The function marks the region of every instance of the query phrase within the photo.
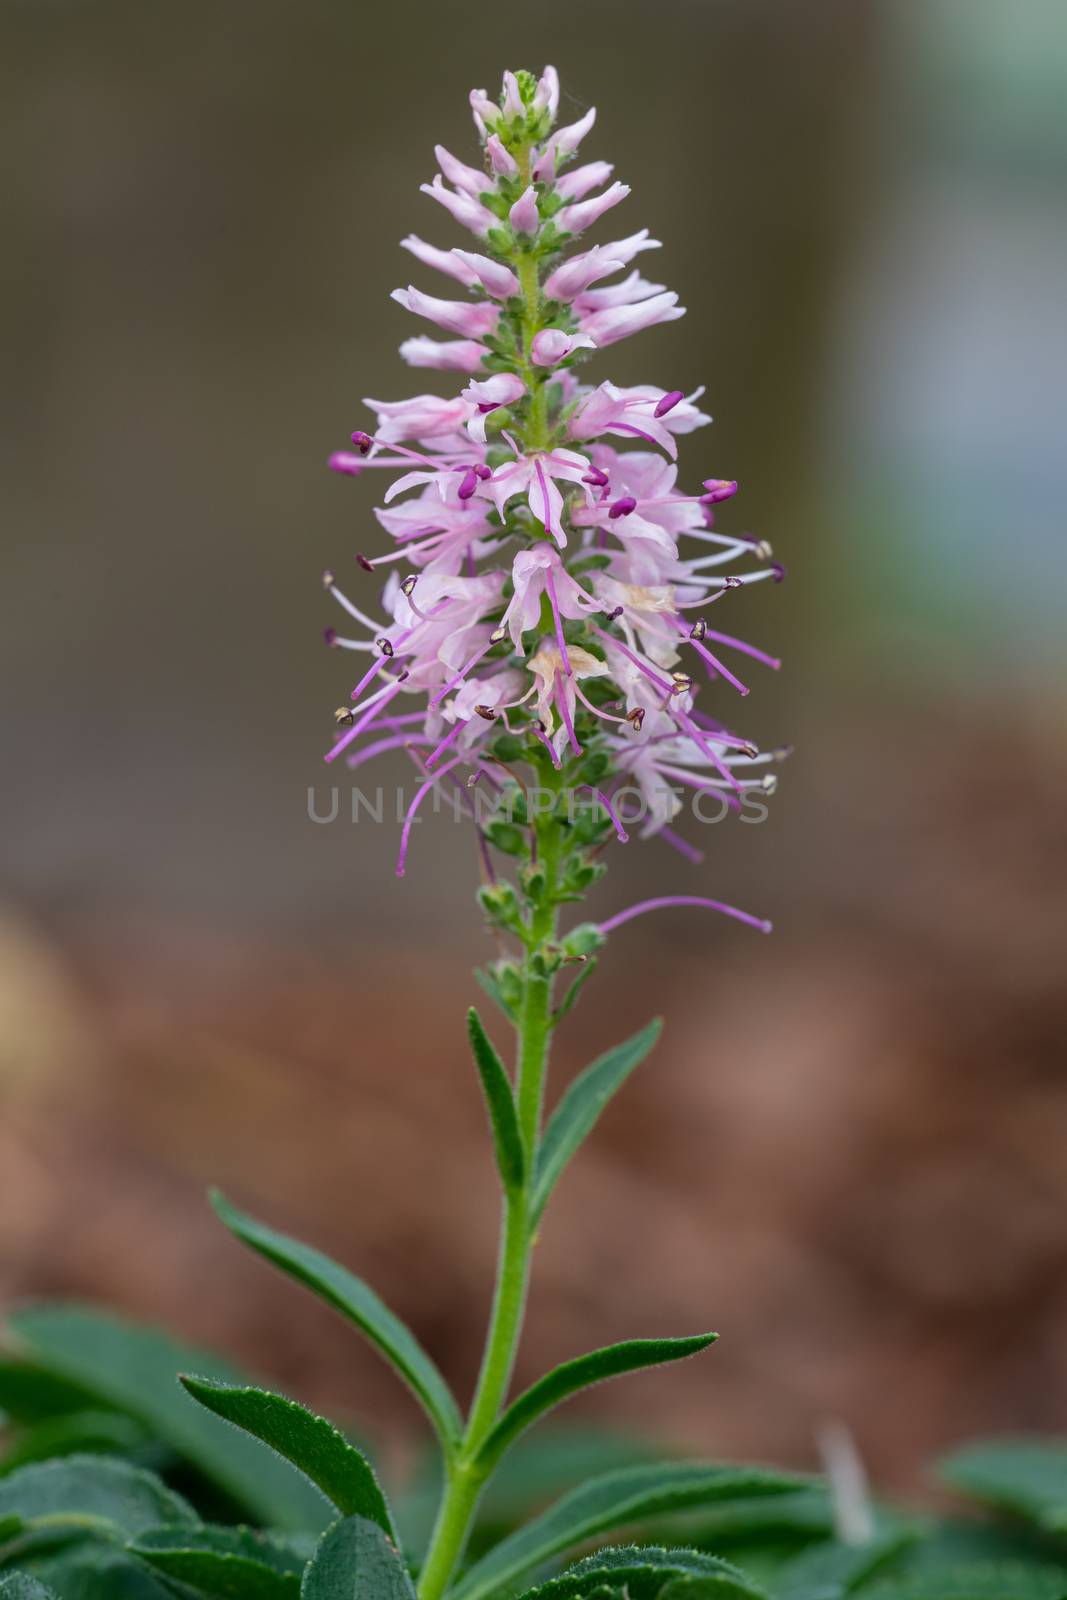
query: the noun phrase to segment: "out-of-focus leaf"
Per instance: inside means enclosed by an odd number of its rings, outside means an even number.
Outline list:
[[[91,1391],[102,1400],[136,1418],[245,1509],[253,1520],[285,1530],[324,1528],[330,1513],[319,1495],[292,1466],[263,1452],[256,1443],[198,1407],[180,1388],[177,1374],[191,1370],[240,1386],[248,1378],[228,1362],[211,1353],[184,1346],[168,1336],[86,1308],[35,1305],[16,1311],[9,1320],[14,1337],[31,1352],[34,1363]]]
[[[774,1587],[774,1600],[845,1600],[863,1586],[877,1573],[882,1573],[913,1537],[905,1528],[886,1532],[857,1545],[830,1542],[818,1545],[800,1554],[780,1569]]]
[[[863,1600],[1067,1600],[1067,1568],[1031,1565],[1022,1563],[983,1563],[936,1573],[921,1574],[876,1584],[862,1590]]]
[[[152,1474],[122,1461],[100,1456],[82,1456],[26,1466],[0,1483],[0,1518],[17,1516],[24,1530],[32,1531],[43,1525],[51,1530],[69,1522],[72,1530],[100,1530],[104,1535],[129,1539],[145,1529],[162,1523],[189,1524],[197,1520],[190,1506]]]
[[[804,1486],[809,1481],[798,1476],[757,1468],[700,1464],[654,1464],[609,1473],[572,1491],[539,1517],[493,1548],[465,1574],[453,1592],[454,1600],[477,1600],[499,1589],[506,1588],[555,1555],[608,1531],[631,1527],[655,1515],[675,1512],[734,1498],[784,1494]]]
[[[305,1574],[301,1591],[302,1600],[414,1600],[415,1592],[409,1575],[394,1545],[378,1524],[361,1517],[350,1517],[335,1524],[323,1537]]]
[[[169,1526],[147,1530],[128,1546],[130,1552],[164,1575],[217,1600],[297,1600],[305,1561],[280,1541],[251,1529],[209,1525],[184,1528]]]
[[[18,1567],[34,1577],[60,1600],[179,1600],[203,1600],[203,1596],[154,1572],[124,1548],[108,1541],[90,1536],[36,1550],[29,1559],[19,1556]]]
[[[207,1409],[248,1432],[299,1468],[322,1492],[343,1515],[359,1514],[377,1522],[391,1537],[395,1537],[388,1507],[375,1475],[365,1456],[325,1419],[281,1395],[248,1386],[233,1386],[186,1375],[181,1380],[187,1391]]]
[[[0,1600],[58,1600],[53,1591],[47,1589],[33,1578],[21,1573],[15,1573],[5,1577],[0,1577]]]
[[[32,1362],[13,1359],[0,1359],[0,1410],[10,1421],[24,1425],[31,1425],[69,1413],[93,1408],[99,1405],[99,1398],[93,1391],[71,1382],[50,1371],[36,1367]]]
[[[1043,1438],[1013,1438],[978,1442],[960,1449],[939,1463],[940,1475],[954,1488],[997,1507],[1014,1512],[1047,1531],[1067,1534],[1067,1443]]]
[[[532,1220],[538,1219],[567,1163],[595,1124],[611,1097],[654,1046],[662,1027],[661,1020],[655,1019],[640,1032],[597,1059],[576,1078],[565,1093],[547,1125],[540,1150],[531,1207]]]
[[[485,1440],[479,1453],[479,1460],[492,1467],[517,1436],[545,1413],[576,1392],[616,1376],[685,1358],[701,1352],[717,1339],[717,1334],[709,1333],[691,1337],[633,1340],[600,1349],[560,1365],[548,1373],[511,1404]]]
[[[245,1244],[310,1289],[357,1326],[397,1370],[421,1402],[448,1449],[460,1438],[461,1424],[457,1405],[441,1373],[408,1329],[364,1282],[322,1253],[269,1228],[237,1210],[220,1195],[215,1195],[212,1202],[221,1221]]]
[[[140,1421],[124,1413],[111,1410],[80,1410],[63,1415],[46,1418],[21,1434],[9,1448],[0,1464],[0,1476],[5,1476],[27,1464],[82,1453],[128,1455],[151,1442],[151,1435]]]
[[[586,1600],[592,1596],[619,1596],[631,1600],[766,1600],[766,1592],[739,1569],[721,1559],[696,1551],[655,1547],[627,1546],[605,1549],[586,1558],[556,1577],[525,1593],[521,1600]]]

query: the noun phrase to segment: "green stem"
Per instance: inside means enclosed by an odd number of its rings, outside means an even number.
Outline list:
[[[418,1587],[419,1600],[440,1600],[460,1559],[489,1469],[478,1460],[479,1449],[498,1418],[507,1395],[522,1326],[528,1288],[533,1234],[528,1217],[540,1138],[541,1111],[551,1029],[551,978],[543,971],[546,948],[556,935],[555,893],[559,851],[559,827],[552,818],[537,823],[537,835],[546,878],[528,927],[522,1008],[518,1028],[517,1108],[526,1156],[523,1186],[506,1192],[494,1299],[480,1375],[459,1452],[447,1464],[447,1481]]]

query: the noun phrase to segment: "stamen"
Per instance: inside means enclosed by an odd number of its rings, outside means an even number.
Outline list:
[[[701,897],[689,896],[663,896],[642,901],[611,917],[599,924],[599,933],[607,934],[632,919],[649,911],[677,906],[696,906],[714,910],[747,924],[764,933],[772,932],[772,923],[721,902]]]
[[[663,826],[659,831],[659,837],[695,865],[701,864],[704,859],[704,853],[684,839],[668,826]]]
[[[580,756],[583,750],[577,740],[570,711],[562,684],[557,682],[555,698],[561,713],[562,720],[566,729],[569,743],[575,755]]]
[[[750,691],[729,669],[698,640],[692,637],[686,624],[679,616],[669,618],[677,629],[715,671],[722,675],[743,696],[747,696]]]
[[[636,509],[637,501],[633,496],[623,496],[617,500],[610,506],[608,514],[610,518],[614,520],[631,514]]]
[[[492,646],[492,637],[489,642],[480,648],[469,660],[429,701],[429,707],[436,706],[460,683],[464,680],[467,674],[480,659],[486,654]]]
[[[667,414],[685,398],[684,393],[678,389],[667,393],[661,398],[655,407],[653,414],[654,418],[659,419]]]
[[[629,843],[629,837],[618,815],[608,799],[601,791],[592,785],[583,784],[578,787],[589,791],[600,803],[604,808],[612,822],[618,840],[622,843]]]
[[[562,762],[553,745],[544,732],[543,724],[538,720],[530,724],[530,729],[548,752],[556,770],[562,770]]]
[[[737,495],[738,489],[738,484],[736,480],[719,480],[709,479],[704,481],[704,487],[707,492],[705,497],[701,497],[705,504],[713,505]]]
[[[545,586],[549,599],[554,621],[563,670],[567,676],[571,676],[572,672],[570,661],[567,650],[553,576],[551,569],[545,569]]]
[[[334,715],[337,726],[349,727],[355,722],[355,713],[348,707],[342,706],[335,709]]]
[[[439,779],[461,762],[462,757],[455,757],[450,763],[429,778],[418,790],[406,815],[402,831],[400,850],[395,874],[402,878],[405,874],[405,865],[413,822],[418,808],[422,801]]]
[[[781,665],[781,658],[776,658],[744,641],[720,632],[707,630],[705,625],[704,631],[699,637],[709,637],[719,643],[731,646],[775,670],[779,669]]]
[[[467,724],[465,720],[457,720],[456,724],[445,738],[434,750],[431,755],[427,757],[425,764],[428,770],[444,751],[450,747],[463,731]]]

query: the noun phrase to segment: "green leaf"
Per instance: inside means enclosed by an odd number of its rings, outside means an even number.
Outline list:
[[[100,1532],[103,1536],[129,1538],[148,1528],[164,1523],[195,1523],[195,1514],[187,1502],[147,1471],[110,1458],[88,1455],[26,1466],[0,1483],[0,1518],[18,1517],[23,1530],[54,1529],[70,1523],[72,1529]]]
[[[598,963],[596,956],[588,956],[553,1013],[552,1024],[554,1028],[567,1017],[575,1005],[583,988],[596,971]]]
[[[330,1518],[320,1495],[289,1465],[266,1454],[254,1443],[194,1405],[178,1384],[178,1373],[191,1370],[233,1384],[247,1383],[247,1375],[217,1355],[184,1345],[157,1330],[141,1327],[88,1308],[34,1305],[16,1311],[9,1320],[12,1333],[35,1363],[61,1379],[91,1391],[101,1401],[136,1418],[244,1508],[250,1519],[283,1529],[321,1531]]]
[[[253,1387],[238,1387],[185,1375],[180,1379],[187,1392],[205,1408],[256,1437],[303,1472],[329,1499],[343,1515],[359,1514],[376,1522],[392,1537],[396,1538],[386,1502],[373,1470],[364,1455],[327,1421],[285,1397]]]
[[[982,1563],[970,1566],[879,1583],[862,1592],[866,1600],[911,1600],[1064,1600],[1067,1595],[1067,1569],[1018,1563]]]
[[[765,1591],[732,1564],[695,1550],[627,1546],[601,1550],[523,1596],[521,1600],[585,1600],[592,1596],[625,1596],[629,1600],[717,1600],[766,1600]]]
[[[335,1524],[324,1536],[305,1574],[301,1591],[302,1600],[414,1600],[415,1593],[410,1577],[395,1547],[378,1525],[361,1517],[351,1517]]]
[[[0,1476],[5,1476],[31,1462],[49,1460],[83,1453],[129,1455],[150,1443],[151,1435],[140,1421],[121,1412],[108,1410],[79,1410],[68,1414],[44,1419],[21,1434],[8,1450],[0,1466]]]
[[[542,1515],[502,1541],[468,1571],[453,1591],[453,1600],[478,1600],[502,1587],[507,1587],[553,1556],[609,1530],[632,1526],[651,1516],[694,1508],[733,1498],[783,1494],[805,1486],[811,1480],[757,1468],[699,1464],[656,1464],[623,1469],[590,1481],[559,1500]]]
[[[911,1540],[913,1535],[905,1529],[894,1529],[857,1545],[829,1542],[817,1545],[793,1558],[780,1570],[775,1587],[775,1600],[845,1600],[892,1560]]]
[[[491,1468],[517,1436],[542,1415],[578,1391],[619,1375],[685,1358],[703,1351],[718,1338],[718,1334],[710,1333],[692,1337],[631,1340],[603,1348],[560,1365],[543,1377],[511,1404],[485,1440],[479,1452],[479,1460]]]
[[[6,1577],[0,1577],[0,1600],[58,1600],[54,1593],[27,1575],[17,1572]]]
[[[18,1424],[32,1424],[93,1407],[98,1397],[92,1392],[30,1362],[10,1359],[0,1361],[0,1412]]]
[[[26,1560],[20,1556],[20,1566],[44,1585],[47,1593],[54,1593],[58,1600],[175,1600],[179,1595],[186,1600],[199,1600],[194,1592],[154,1572],[121,1546],[91,1536],[57,1545],[53,1544]]]
[[[999,1508],[1017,1513],[1047,1532],[1067,1533],[1067,1444],[1049,1439],[1020,1437],[977,1443],[964,1447],[939,1463],[939,1474],[953,1487]]]
[[[654,1046],[661,1030],[661,1020],[655,1019],[643,1030],[596,1060],[575,1079],[562,1098],[545,1131],[537,1167],[531,1211],[532,1220],[536,1222],[565,1166],[594,1125],[611,1097]]]
[[[371,1343],[394,1365],[423,1405],[447,1449],[460,1439],[461,1424],[458,1409],[444,1378],[410,1331],[359,1278],[320,1252],[271,1229],[235,1209],[217,1192],[211,1199],[219,1218],[242,1242],[306,1286],[360,1328]]]
[[[204,1525],[184,1529],[167,1526],[147,1530],[128,1546],[130,1552],[167,1577],[205,1593],[215,1600],[298,1600],[302,1572],[306,1564],[303,1558],[269,1535],[243,1527]]]
[[[525,1158],[510,1079],[496,1051],[486,1033],[476,1009],[472,1006],[468,1012],[468,1029],[471,1047],[479,1073],[490,1119],[499,1170],[504,1186],[511,1191],[520,1189],[524,1180]]]

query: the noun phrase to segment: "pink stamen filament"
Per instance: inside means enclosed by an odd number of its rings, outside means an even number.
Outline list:
[[[493,648],[492,639],[479,649],[457,673],[441,687],[429,702],[430,708],[438,705],[458,684],[462,683],[469,672],[477,662]]]
[[[414,749],[420,744],[429,744],[427,740],[416,738],[411,732],[401,732],[376,741],[346,758],[346,766],[351,770],[355,770],[373,757],[394,748]],[[423,720],[420,713],[417,720]]]
[[[547,750],[556,770],[562,770],[562,762],[556,751],[554,746],[542,730],[535,724],[531,724],[530,729]]]
[[[570,745],[575,755],[581,756],[582,749],[576,737],[570,710],[567,704],[566,695],[562,685],[557,682],[555,698],[565,727]]]
[[[579,788],[588,790],[599,802],[603,806],[611,821],[617,838],[622,843],[629,843],[629,837],[618,815],[608,799],[600,790],[593,786],[582,784]]]
[[[438,781],[462,761],[463,757],[457,756],[438,773],[433,774],[419,788],[407,812],[402,830],[400,850],[395,874],[402,878],[405,874],[406,857],[408,850],[411,830],[418,808],[425,797]]]
[[[334,745],[324,758],[328,763],[332,763],[343,751],[378,715],[382,706],[388,703],[404,687],[400,681],[392,681],[363,704],[364,714]]]
[[[429,769],[437,760],[454,742],[461,734],[467,725],[467,720],[458,720],[453,728],[445,738],[426,759],[425,768]]]
[[[548,595],[553,616],[562,663],[564,673],[569,677],[572,671],[567,649],[553,576],[551,570],[545,569],[545,585]]]
[[[775,670],[779,669],[782,661],[738,638],[708,629],[704,637],[712,639],[719,643],[731,646]]]
[[[723,663],[698,640],[692,637],[688,627],[680,617],[671,619],[679,632],[685,637],[687,643],[691,645],[714,670],[721,674],[742,696],[747,696],[750,691]]]
[[[694,865],[702,863],[704,859],[704,853],[687,841],[668,826],[663,826],[659,831],[659,836],[669,845],[690,861]]]
[[[642,901],[611,917],[599,924],[600,934],[606,934],[638,916],[654,910],[680,906],[696,906],[714,910],[740,921],[764,933],[770,933],[773,929],[770,921],[757,918],[750,914],[732,906],[710,899],[692,896],[664,896]]]

